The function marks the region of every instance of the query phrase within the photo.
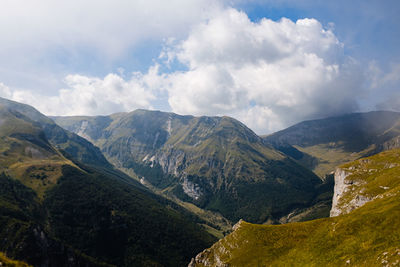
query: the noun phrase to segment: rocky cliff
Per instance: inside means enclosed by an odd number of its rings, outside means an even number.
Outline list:
[[[385,158],[385,155],[390,155],[394,153],[393,151],[399,151],[395,149],[387,152],[378,154],[376,157],[360,159],[354,162],[343,165],[335,171],[335,177],[334,195],[332,201],[332,208],[330,212],[331,217],[349,213],[353,210],[362,206],[368,202],[377,198],[382,198],[387,191],[391,189],[390,183],[394,182],[393,178],[390,179],[391,182],[383,180],[377,181],[374,179],[383,172],[396,170],[399,166],[398,160],[390,158]]]
[[[362,206],[366,203],[372,200],[373,198],[362,195],[363,190],[357,190],[360,192],[357,194],[352,193],[359,187],[363,184],[362,182],[345,178],[351,177],[351,172],[338,168],[335,173],[335,180],[334,193],[332,201],[332,207],[330,213],[330,217],[339,216],[337,215],[346,214],[355,209]],[[355,195],[349,199],[348,195],[351,193]]]

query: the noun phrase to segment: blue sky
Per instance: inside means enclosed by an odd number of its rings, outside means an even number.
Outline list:
[[[400,2],[392,0],[319,1],[291,0],[250,1],[173,0],[125,1],[79,1],[75,0],[55,3],[49,0],[24,1],[20,0],[3,0],[0,12],[0,96],[33,105],[47,115],[98,115],[144,108],[196,115],[230,115],[242,121],[258,133],[263,134],[278,130],[300,121],[352,112],[383,109],[400,111],[400,33]]]

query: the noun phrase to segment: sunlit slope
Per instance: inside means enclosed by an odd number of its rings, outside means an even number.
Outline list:
[[[380,153],[374,156],[346,165],[347,169],[354,165],[354,171],[361,163],[363,171],[359,171],[353,178],[363,182],[363,193],[371,197],[371,201],[347,214],[335,217],[305,222],[274,226],[257,225],[244,222],[240,222],[233,233],[221,240],[199,255],[192,262],[192,266],[226,266],[222,264],[233,266],[344,266],[348,264],[352,266],[399,266],[400,260],[400,149]]]
[[[111,166],[101,153],[99,149],[85,139],[60,127],[49,118],[39,112],[31,106],[12,101],[0,97],[0,107],[3,109],[11,110],[15,113],[17,113],[33,122],[38,127],[40,127],[45,136],[50,143],[68,157],[71,157],[85,164],[88,164],[106,167],[111,167]]]
[[[56,122],[67,129],[83,136],[97,145],[106,156],[108,160],[121,169],[141,179],[143,183],[149,183],[153,186],[186,201],[190,201],[200,207],[219,212],[234,222],[242,218],[255,222],[275,222],[296,208],[309,206],[318,193],[315,187],[322,182],[310,171],[263,142],[261,138],[237,120],[227,117],[204,117],[182,116],[175,114],[156,111],[137,110],[130,113],[120,113],[109,116],[87,117],[54,117]]]
[[[0,171],[5,172],[18,179],[27,186],[32,188],[37,192],[40,197],[43,197],[44,191],[56,183],[57,179],[61,176],[61,166],[66,164],[76,166],[72,162],[64,157],[58,150],[53,147],[47,139],[43,130],[40,125],[17,111],[5,107],[0,105],[0,117],[1,121],[0,126]]]
[[[321,177],[334,170],[338,166],[346,162],[350,162],[363,156],[368,156],[384,150],[400,147],[400,113],[384,111],[373,111],[375,112],[349,114],[337,117],[307,121],[302,122],[288,128],[265,137],[264,140],[272,145],[279,150],[292,157],[305,166],[310,168]]]

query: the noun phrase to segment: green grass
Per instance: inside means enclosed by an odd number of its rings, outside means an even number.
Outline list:
[[[375,156],[346,165],[347,167],[364,164],[364,168],[375,168],[379,171],[371,173],[367,172],[358,173],[358,179],[362,179],[367,182],[365,193],[381,196],[348,214],[336,217],[283,225],[273,226],[258,225],[242,222],[237,230],[212,246],[208,251],[204,252],[203,257],[208,260],[212,267],[218,260],[231,266],[343,266],[347,264],[354,266],[398,266],[400,262],[400,185],[399,166],[385,169],[386,164],[400,163],[400,150],[393,150],[381,153]],[[391,190],[381,191],[381,185],[391,185]],[[204,266],[199,262],[197,266]]]

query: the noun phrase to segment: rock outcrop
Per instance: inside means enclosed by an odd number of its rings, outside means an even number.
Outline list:
[[[342,214],[346,214],[357,208],[362,206],[373,199],[372,197],[368,197],[362,194],[363,190],[360,186],[364,183],[350,178],[352,173],[348,170],[337,168],[335,175],[335,180],[334,193],[332,201],[332,207],[330,213],[330,217],[338,216]]]
[[[342,213],[342,209],[341,208],[340,209],[338,204],[344,193],[348,190],[350,183],[347,181],[345,182],[346,177],[350,174],[339,168],[338,167],[334,175],[335,182],[333,199],[332,200],[332,207],[330,213],[330,217],[338,216]]]

